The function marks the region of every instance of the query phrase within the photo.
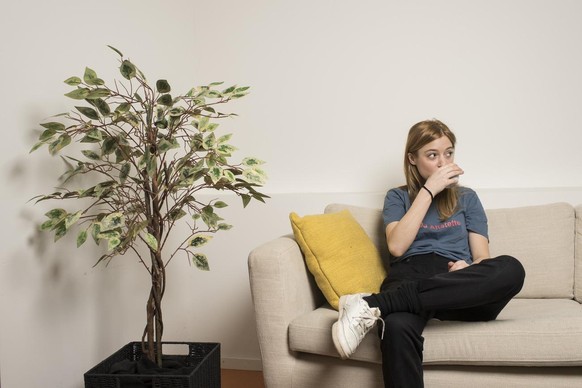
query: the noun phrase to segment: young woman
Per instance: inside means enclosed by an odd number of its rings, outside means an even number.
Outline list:
[[[518,260],[509,256],[489,257],[487,219],[479,199],[473,190],[458,186],[459,176],[465,172],[454,162],[455,136],[446,125],[435,119],[415,124],[409,131],[404,158],[406,186],[392,189],[386,195],[383,213],[388,247],[393,259],[389,273],[378,294],[366,295],[359,294],[341,296],[339,303],[339,318],[332,328],[334,344],[342,358],[350,357],[368,332],[378,320],[382,320],[381,331],[382,364],[385,387],[423,387],[422,353],[423,349],[422,331],[430,317],[442,320],[479,321],[494,320],[506,305],[522,288],[525,272]]]

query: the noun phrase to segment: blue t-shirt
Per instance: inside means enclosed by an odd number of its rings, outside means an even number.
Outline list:
[[[396,259],[396,262],[413,255],[435,253],[453,260],[464,260],[470,264],[472,260],[468,238],[469,231],[476,233],[488,238],[487,218],[482,205],[476,193],[471,189],[464,187],[459,187],[459,200],[456,212],[448,219],[442,222],[439,218],[438,211],[434,202],[430,206],[414,241],[404,255]],[[407,190],[402,188],[395,188],[388,191],[385,198],[383,213],[385,227],[390,223],[401,219],[410,208],[411,204]]]

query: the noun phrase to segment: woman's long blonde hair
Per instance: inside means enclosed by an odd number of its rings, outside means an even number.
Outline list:
[[[425,182],[425,180],[419,173],[417,167],[410,163],[409,154],[417,156],[418,151],[427,144],[446,135],[454,147],[456,142],[456,138],[452,131],[443,123],[435,119],[420,122],[412,126],[409,131],[406,146],[404,157],[404,169],[406,181],[406,187],[412,204]],[[442,191],[434,198],[441,221],[444,221],[453,215],[457,207],[459,193],[458,186],[455,185]]]

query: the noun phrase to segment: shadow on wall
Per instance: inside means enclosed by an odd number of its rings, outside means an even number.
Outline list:
[[[70,232],[55,243],[53,231],[41,231],[40,226],[47,218],[42,214],[50,209],[61,207],[65,208],[68,204],[49,201],[35,204],[36,200],[28,198],[23,198],[23,202],[19,215],[20,220],[23,224],[20,230],[26,230],[26,247],[21,247],[15,252],[11,269],[15,272],[9,277],[16,282],[21,282],[25,279],[35,279],[28,274],[36,271],[37,283],[35,288],[38,293],[35,299],[42,318],[50,318],[52,311],[61,313],[77,309],[88,301],[82,299],[86,289],[87,281],[86,277],[93,264],[88,258],[94,257],[98,258],[103,253],[103,249],[97,246],[76,248],[76,230]],[[56,164],[57,160],[46,160],[42,158],[36,169],[30,167],[33,163],[26,164],[21,162],[16,163],[17,167],[11,169],[11,175],[16,178],[20,177],[20,182],[33,186],[33,190],[38,191],[39,182],[46,180],[47,176],[53,175],[51,171],[57,170]],[[55,181],[49,186],[42,184],[50,190],[41,189],[43,193],[49,192]]]
[[[34,196],[48,194],[59,189],[52,188],[60,184],[58,177],[67,169],[60,158],[48,155],[45,148],[30,155],[19,156],[3,168],[3,174],[11,184],[6,191],[10,193],[14,216],[7,234],[15,236],[13,245],[5,257],[2,276],[4,283],[6,303],[16,303],[16,294],[20,302],[32,306],[29,313],[36,321],[46,324],[46,328],[71,325],[75,322],[82,324],[89,322],[88,330],[95,330],[87,335],[88,347],[93,348],[97,358],[116,350],[117,344],[115,333],[123,337],[123,331],[115,328],[128,326],[124,312],[125,297],[119,294],[131,292],[133,286],[131,276],[116,274],[117,268],[108,268],[102,263],[94,267],[98,260],[105,252],[104,246],[96,246],[90,236],[82,247],[76,248],[77,233],[81,228],[75,227],[55,243],[53,231],[40,231],[40,225],[48,219],[43,214],[53,208],[82,209],[82,201],[43,201],[36,203]],[[90,187],[91,183],[86,176],[71,184],[75,187]],[[125,260],[129,266],[140,265],[134,260]],[[140,336],[141,332],[137,331],[131,340]],[[33,143],[39,136],[35,132]],[[10,329],[18,331],[18,326]],[[141,316],[135,319],[142,322]]]

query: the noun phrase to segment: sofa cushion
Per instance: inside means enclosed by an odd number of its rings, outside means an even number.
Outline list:
[[[572,298],[574,286],[574,269],[575,219],[574,207],[565,203],[557,203],[545,205],[503,209],[486,210],[489,223],[490,251],[492,256],[506,254],[516,257],[524,266],[526,273],[525,283],[518,297],[529,298]]]
[[[337,213],[305,216],[301,217],[294,213],[290,215],[294,235],[305,257],[306,263],[318,286],[331,306],[337,309],[340,295],[364,292],[378,292],[381,284],[386,275],[378,250],[362,228],[348,210]]]
[[[424,332],[424,364],[521,366],[582,366],[582,307],[577,301],[562,299],[513,299],[494,322],[462,322],[430,320]],[[337,319],[337,313],[327,305],[301,316],[292,321],[289,327],[289,345],[291,350],[335,357],[339,357],[333,345],[331,334],[331,326]],[[373,329],[366,337],[351,359],[378,363],[382,362],[378,337]]]
[[[572,298],[574,294],[575,214],[573,206],[566,203],[551,204],[504,209],[486,209],[488,219],[490,243],[490,252],[493,257],[505,254],[516,257],[523,265],[526,271],[525,283],[517,297],[532,298]],[[365,230],[381,252],[386,251],[386,242],[381,219],[381,210],[340,204],[331,204],[326,208],[326,212],[335,212],[348,209]],[[582,215],[579,215],[579,224],[578,233],[582,233]],[[578,288],[579,298],[582,298],[582,280]],[[581,246],[578,252],[582,252]]]
[[[576,254],[575,263],[575,279],[574,283],[575,285],[575,296],[576,300],[582,303],[582,205],[578,205],[575,209],[576,215],[576,237],[575,256]]]

